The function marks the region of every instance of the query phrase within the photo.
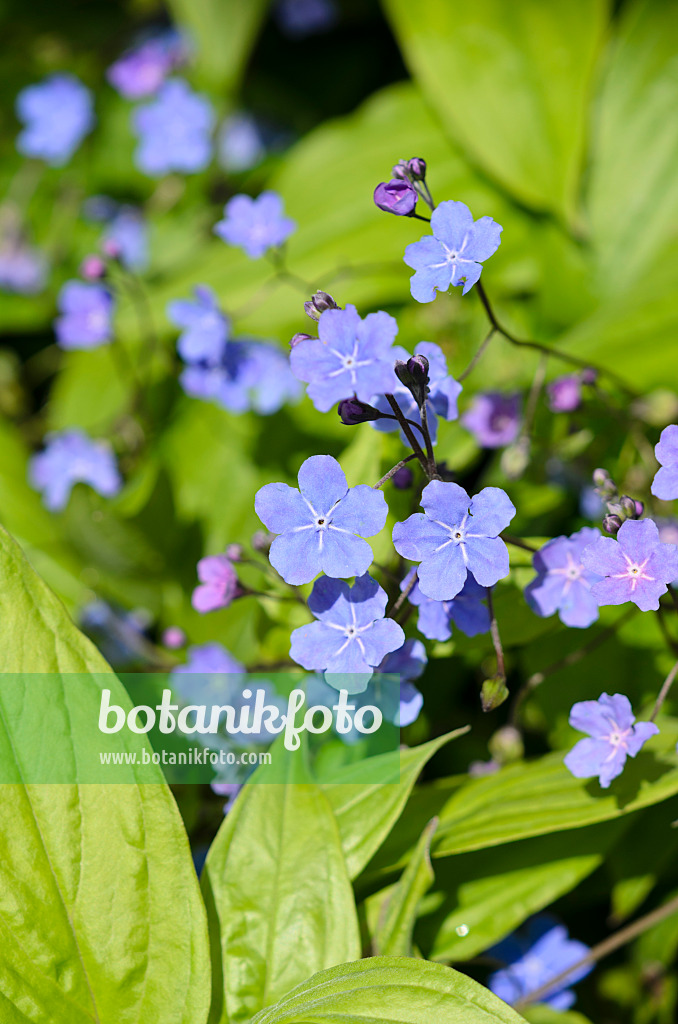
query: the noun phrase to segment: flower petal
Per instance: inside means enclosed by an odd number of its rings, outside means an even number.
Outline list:
[[[303,498],[307,501],[315,512],[322,517],[338,502],[346,496],[348,487],[345,475],[336,459],[328,455],[317,455],[306,459],[299,469],[298,475],[299,489]]]
[[[499,538],[468,538],[466,544],[466,553],[468,569],[481,586],[490,587],[508,575],[510,570],[508,550],[504,542]]]
[[[486,536],[495,537],[508,526],[516,513],[515,507],[503,490],[496,487],[486,487],[473,498],[470,508],[471,518],[468,528],[470,533],[480,533]]]
[[[269,561],[286,582],[295,585],[301,585],[312,581],[322,569],[322,557],[318,540],[318,533],[311,526],[286,532],[275,538],[269,552]]]
[[[332,517],[332,526],[348,531],[362,537],[370,537],[380,532],[384,527],[388,513],[388,506],[383,492],[366,485],[359,485],[350,489],[338,506]]]
[[[438,548],[449,540],[449,534],[447,530],[430,519],[423,513],[415,513],[403,522],[398,522],[394,525],[392,537],[394,545],[399,554],[412,561],[421,561],[425,558],[433,555]]]
[[[311,523],[311,515],[306,503],[297,489],[281,482],[267,484],[258,491],[255,496],[255,510],[258,517],[272,533],[282,533]]]

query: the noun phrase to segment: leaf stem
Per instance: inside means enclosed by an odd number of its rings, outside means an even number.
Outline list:
[[[389,470],[373,487],[373,489],[378,489],[389,480],[402,468],[413,459],[416,458],[416,454],[412,453],[404,458]]]
[[[506,679],[506,674],[504,654],[493,602],[492,587],[486,588],[488,609],[490,616],[490,631],[497,661],[497,677],[501,677],[502,681]]]

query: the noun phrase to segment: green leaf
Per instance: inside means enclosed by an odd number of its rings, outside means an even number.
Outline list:
[[[468,727],[437,738],[419,746],[379,756],[386,764],[391,766],[393,783],[367,785],[360,781],[365,772],[364,766],[358,763],[345,769],[338,784],[325,785],[324,790],[334,811],[350,877],[354,878],[360,873],[386,837],[399,817],[417,778],[428,760],[447,742],[467,732]]]
[[[222,93],[233,91],[238,85],[252,47],[269,6],[269,0],[247,0],[246,4],[238,0],[169,0],[169,6],[178,25],[187,29],[197,46],[198,52],[196,64],[200,80],[207,86]]]
[[[123,785],[4,785],[0,805],[0,976],[2,1020],[8,1024],[62,1020],[74,1024],[113,1024],[137,1020],[152,1024],[203,1024],[207,1016],[210,972],[205,914],[186,836],[174,801],[157,768],[153,785],[134,784],[136,769],[130,769],[131,782]],[[74,626],[60,602],[28,565],[16,543],[0,528],[0,612],[5,636],[0,651],[0,673],[55,672],[53,701],[43,709],[58,733],[68,721],[68,698],[59,674],[87,672],[104,674],[115,701],[128,707],[128,696],[94,647]],[[20,745],[19,734],[12,735],[8,695],[0,693],[0,757],[13,765],[17,778],[38,752]],[[90,687],[79,694],[78,718],[83,719],[86,706],[91,707],[90,726],[97,721],[100,693],[95,676]],[[80,739],[75,728],[68,739],[77,760]],[[107,737],[107,749],[112,749],[114,737]]]
[[[596,108],[595,130],[587,202],[599,265],[600,283],[608,293],[624,293],[637,282],[638,275],[674,235],[678,212],[678,179],[674,171],[678,162],[678,119],[674,116],[678,101],[678,21],[673,0],[632,0],[623,7],[617,35],[613,42]]]
[[[319,970],[360,956],[360,948],[356,909],[335,820],[327,799],[318,786],[291,781],[283,785],[254,780],[245,787],[222,826],[208,854],[202,881],[213,944],[213,999],[210,1022],[233,1022],[249,1020],[257,1011],[276,1002],[301,981]],[[273,748],[274,759],[286,755],[280,744]]]
[[[434,912],[421,919],[417,929],[417,943],[430,959],[456,962],[467,960],[485,950],[517,928],[530,916],[572,890],[602,863],[606,854],[618,840],[624,828],[625,822],[613,822],[567,833],[534,838],[513,844],[435,861],[436,884],[429,900],[438,895],[441,904]]]
[[[438,824],[438,820],[434,818],[426,827],[401,878],[393,888],[381,910],[380,919],[374,933],[373,943],[376,951],[385,955],[395,955],[410,956],[412,951],[412,934],[420,901],[432,884],[434,875],[430,859],[430,846],[433,835]]]
[[[494,846],[519,839],[583,826],[624,816],[640,808],[659,803],[678,792],[678,766],[675,750],[678,733],[678,720],[665,719],[660,724],[661,732],[647,743],[635,759],[629,759],[621,776],[615,779],[608,790],[601,789],[597,780],[576,779],[564,766],[562,752],[551,754],[534,761],[507,767],[489,777],[472,780],[453,795],[440,813],[440,823],[433,850],[434,858]]]
[[[376,957],[342,965],[318,974],[294,990],[288,997],[269,1009],[257,1014],[252,1024],[335,1024],[340,1021],[350,1021],[362,1024],[440,1024],[519,1024],[524,1019],[477,982],[444,966],[416,959],[393,957]]]
[[[384,4],[411,70],[453,137],[473,160],[524,203],[574,215],[588,129],[588,105],[596,59],[605,33],[608,6],[605,0],[571,0],[544,4],[541,0],[476,0],[471,4],[458,0],[384,0]]]
[[[564,1012],[556,1010],[546,1004],[539,1004],[526,1008],[523,1012],[527,1021],[531,1024],[592,1024],[589,1020],[577,1011],[568,1011]]]

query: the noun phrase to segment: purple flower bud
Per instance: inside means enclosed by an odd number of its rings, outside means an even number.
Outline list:
[[[169,649],[178,649],[184,646],[187,638],[183,630],[177,626],[171,626],[164,631],[162,637],[162,645]]]
[[[402,360],[396,360],[394,368],[396,375],[402,384],[408,388],[419,406],[423,404],[428,393],[429,373],[429,360],[423,355],[416,355],[409,358],[406,362]]]
[[[102,250],[107,257],[116,260],[120,258],[121,254],[121,247],[115,239],[111,238],[104,239],[102,246]]]
[[[271,546],[273,540],[273,536],[262,530],[258,530],[253,535],[251,539],[252,548],[256,551],[263,553],[267,553]]]
[[[577,375],[568,375],[557,378],[546,386],[551,411],[555,413],[571,412],[577,409],[581,402],[581,378]]]
[[[322,313],[330,309],[336,309],[340,308],[331,295],[323,291],[317,291],[312,298],[304,303],[304,308],[307,315],[312,319],[319,320]]]
[[[412,158],[407,163],[407,165],[411,178],[416,181],[420,181],[425,179],[427,167],[426,162],[423,158]]]
[[[593,480],[596,491],[603,499],[610,498],[617,494],[617,487],[607,471],[600,468],[593,471]]]
[[[381,210],[398,215],[408,215],[412,213],[416,205],[418,196],[409,180],[393,179],[387,183],[380,183],[376,188],[374,194],[374,202]]]
[[[350,398],[340,402],[338,406],[338,414],[343,424],[348,425],[357,425],[366,422],[380,419],[384,416],[380,411],[367,403],[363,402],[356,398]]]
[[[239,562],[243,556],[243,549],[242,545],[235,543],[228,545],[225,552],[228,559],[232,562]]]
[[[403,466],[392,476],[392,484],[399,490],[407,490],[412,486],[413,480],[413,474],[411,470],[408,466]]]
[[[596,383],[598,376],[598,371],[592,368],[587,368],[582,371],[581,376],[581,382],[586,385],[592,385]]]
[[[305,333],[298,333],[300,332],[294,334],[289,343],[291,348],[293,348],[302,341],[311,340],[318,340],[312,336]]]
[[[634,518],[641,518],[643,514],[645,505],[642,501],[636,500],[635,503],[636,509],[636,513]]]
[[[615,514],[605,516],[602,523],[603,527],[607,533],[614,535],[618,532],[622,524],[622,521],[619,516]]]
[[[106,277],[107,270],[104,261],[98,256],[94,254],[90,254],[84,258],[81,264],[80,269],[81,276],[86,280],[93,281],[100,280]]]
[[[623,510],[625,517],[631,519],[638,519],[637,506],[636,500],[627,495],[622,495],[619,502]]]
[[[403,180],[409,180],[409,161],[403,160],[401,159],[392,169],[392,179]]]

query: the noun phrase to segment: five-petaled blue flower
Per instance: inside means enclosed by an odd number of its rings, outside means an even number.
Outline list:
[[[601,575],[586,569],[581,560],[582,551],[591,543],[601,536],[599,529],[584,527],[569,537],[559,536],[546,543],[533,557],[533,565],[538,574],[525,590],[525,597],[531,608],[541,617],[548,617],[557,612],[562,622],[569,627],[586,628],[599,618],[598,602],[591,592],[592,585],[600,581]]]
[[[269,554],[270,561],[286,582],[295,585],[308,583],[322,571],[331,577],[347,578],[364,574],[373,560],[371,547],[362,537],[375,535],[383,528],[387,515],[387,506],[383,493],[366,485],[348,488],[346,478],[338,462],[330,455],[316,455],[302,463],[298,476],[299,490],[284,483],[269,483],[259,490],[255,497],[255,511],[266,527],[277,536],[272,543]]]
[[[265,191],[255,199],[245,194],[239,194],[230,199],[224,208],[224,218],[214,226],[214,232],[228,244],[242,248],[251,259],[261,258],[269,249],[280,247],[294,231],[296,227],[296,222],[283,214],[283,202],[280,196],[272,191]]]
[[[290,654],[293,660],[307,670],[324,672],[326,681],[338,689],[345,689],[350,693],[363,692],[375,669],[387,654],[401,647],[405,639],[403,629],[392,619],[384,617],[388,594],[366,573],[357,577],[352,588],[344,581],[322,576],[315,584],[307,605],[317,621],[298,628],[292,632]]]
[[[647,740],[660,731],[653,722],[636,722],[629,699],[621,694],[610,695],[603,693],[598,700],[578,702],[573,705],[569,718],[570,725],[579,731],[588,733],[590,738],[580,740],[566,756],[563,763],[576,778],[599,777],[601,788],[608,788],[612,780],[622,773],[627,756],[635,757]]]
[[[488,609],[484,601],[487,597],[487,589],[478,584],[473,577],[468,575],[462,589],[453,599],[446,601],[436,601],[425,596],[421,591],[417,581],[407,595],[410,603],[418,607],[418,629],[426,638],[444,642],[452,636],[452,622],[467,636],[472,637],[490,630],[490,617]],[[412,569],[401,583],[401,590],[405,592],[417,570]]]
[[[444,354],[438,345],[428,342],[421,342],[415,347],[414,354],[425,356],[429,364],[429,393],[427,397],[427,420],[432,442],[436,443],[437,431],[437,417],[440,416],[447,421],[455,420],[458,416],[457,399],[462,390],[462,385],[449,375]],[[422,423],[417,403],[410,390],[398,380],[392,392],[405,416],[417,423]],[[392,415],[392,410],[386,398],[382,395],[377,395],[372,398],[371,404],[382,412]],[[381,419],[373,422],[374,429],[387,432],[398,429],[398,423],[390,419]],[[399,345],[391,350],[390,357],[394,362],[397,358],[407,362],[411,355]],[[401,429],[401,438],[404,444],[409,444],[406,438]]]
[[[19,93],[16,103],[17,117],[25,126],[16,141],[17,149],[26,156],[39,158],[53,166],[61,166],[69,160],[95,122],[91,92],[72,74],[59,73],[50,76],[37,84],[29,86]]]
[[[529,996],[544,985],[585,958],[589,951],[588,947],[579,941],[570,939],[566,928],[547,915],[541,915],[529,922],[523,934],[515,933],[492,948],[491,955],[509,965],[491,975],[488,981],[489,989],[511,1006]],[[593,968],[593,964],[587,963],[573,971],[540,999],[558,1011],[566,1010],[575,1003],[575,994],[569,987],[587,975]]]
[[[490,587],[509,574],[509,558],[505,543],[498,535],[510,522],[517,511],[504,491],[495,487],[487,487],[472,499],[458,484],[432,480],[423,490],[421,504],[425,513],[415,513],[404,522],[396,523],[393,530],[393,541],[396,549],[404,558],[421,563],[418,569],[419,586],[423,595],[437,601],[449,601],[461,592],[469,572],[482,587]]]
[[[615,539],[599,537],[586,547],[580,556],[584,568],[604,578],[592,585],[591,594],[600,605],[618,605],[631,600],[643,611],[658,610],[659,599],[667,590],[667,585],[678,578],[678,547],[661,542],[656,524],[650,519],[624,521]]]
[[[111,293],[101,285],[73,280],[65,283],[59,292],[58,305],[61,315],[56,319],[54,326],[58,344],[65,349],[93,349],[111,341],[112,330],[113,299]]]
[[[216,363],[222,358],[229,335],[230,327],[228,319],[220,309],[216,296],[210,287],[204,285],[199,285],[194,288],[195,299],[191,300],[173,300],[167,306],[167,317],[182,330],[176,346],[179,354],[184,361],[190,363],[205,361]]]
[[[502,227],[489,216],[485,216],[474,222],[471,212],[463,202],[447,201],[441,203],[431,214],[431,226],[433,234],[407,246],[405,251],[404,262],[416,271],[410,282],[412,296],[419,302],[429,302],[435,299],[437,291],[445,291],[451,286],[457,286],[464,282],[462,294],[466,294],[479,279],[482,271],[482,262],[490,257],[499,247]]]
[[[651,486],[651,493],[661,500],[669,501],[678,498],[678,425],[670,425],[662,431],[659,442],[655,447],[655,453],[661,468],[657,471]]]
[[[318,326],[319,339],[310,338],[297,342],[290,354],[290,364],[293,372],[299,379],[308,383],[307,393],[319,411],[326,412],[335,404],[354,395],[363,402],[369,403],[376,394],[392,393],[398,384],[394,369],[396,354],[392,345],[398,330],[395,319],[383,311],[369,314],[363,321],[352,304],[343,309],[327,309],[321,314]]]
[[[158,177],[172,172],[187,173],[196,173],[205,169],[209,164],[212,153],[211,135],[215,118],[211,103],[207,98],[193,91],[186,82],[180,79],[169,79],[162,87],[153,101],[137,108],[133,114],[132,127],[140,141],[135,153],[135,161],[140,170],[149,176]]]
[[[104,497],[114,497],[123,485],[110,444],[104,440],[93,441],[81,430],[73,429],[46,436],[46,448],[29,461],[29,479],[32,486],[42,492],[44,504],[51,510],[58,511],[66,506],[73,486],[79,482],[86,483]]]

